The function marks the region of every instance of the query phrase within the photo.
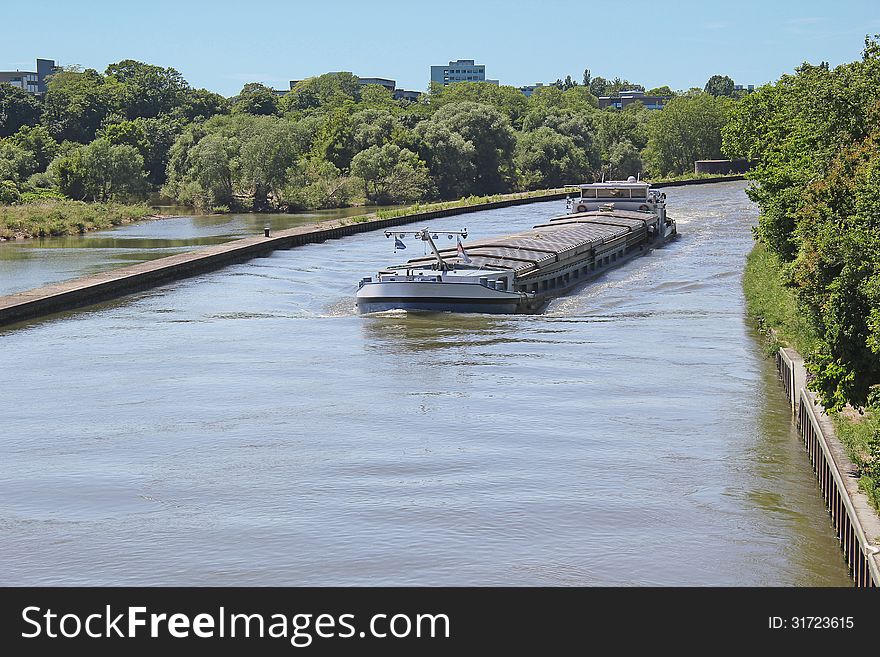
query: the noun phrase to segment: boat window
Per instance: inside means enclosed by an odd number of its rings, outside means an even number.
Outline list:
[[[625,198],[630,198],[630,190],[622,188],[603,188],[598,190],[599,194],[598,198],[616,198],[620,199]]]
[[[596,189],[582,189],[582,195],[581,193],[582,198],[596,198],[597,196]]]

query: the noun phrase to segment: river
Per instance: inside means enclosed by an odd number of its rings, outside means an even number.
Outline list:
[[[396,260],[389,240],[375,232],[292,249],[91,309],[1,332],[3,406],[0,442],[0,585],[851,585],[771,361],[745,318],[740,278],[757,213],[740,182],[665,189],[682,238],[605,275],[577,294],[557,300],[543,316],[396,315],[358,316],[352,304],[358,278]],[[467,228],[474,238],[512,232],[560,213],[560,201],[487,211],[431,222],[438,229]],[[410,241],[406,256],[422,253],[422,243]]]

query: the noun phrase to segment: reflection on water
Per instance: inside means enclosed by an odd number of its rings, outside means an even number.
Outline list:
[[[5,584],[211,584],[848,585],[847,573],[802,449],[790,426],[783,393],[744,318],[740,274],[756,216],[739,183],[667,190],[683,238],[604,275],[576,294],[554,301],[543,316],[503,316],[406,314],[357,315],[354,304],[357,280],[398,259],[381,233],[369,233],[281,252],[106,305],[1,332],[4,429],[0,434],[0,576]],[[561,203],[545,203],[468,214],[467,229],[480,238],[516,231],[559,213]],[[431,223],[439,230],[460,228],[461,216]],[[140,232],[142,239],[176,239]]]
[[[244,237],[261,234],[266,226],[275,231],[311,223],[357,215],[375,211],[375,207],[355,207],[287,214],[188,215],[140,222],[106,230],[71,236],[39,238],[0,243],[0,296],[56,282],[167,256]]]

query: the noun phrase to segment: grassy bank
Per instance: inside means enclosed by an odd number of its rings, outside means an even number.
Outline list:
[[[774,337],[769,338],[769,350],[772,354],[780,346],[791,346],[807,359],[816,344],[817,336],[807,321],[798,311],[798,306],[793,290],[784,285],[781,265],[778,259],[761,244],[757,243],[747,259],[743,280],[743,285],[748,313],[762,331],[772,329]],[[838,437],[860,472],[860,486],[875,507],[880,511],[880,407],[871,407],[862,413],[850,408],[841,413],[832,415]]]
[[[343,224],[364,222],[373,218],[385,219],[425,212],[481,205],[489,203],[512,199],[534,198],[557,192],[562,193],[564,189],[537,190],[525,192],[487,196],[472,196],[457,200],[423,204],[417,203],[406,207],[389,210],[379,210],[374,213],[351,217],[341,220]]]
[[[156,214],[147,204],[130,205],[115,203],[90,203],[68,200],[47,200],[41,202],[18,205],[0,205],[0,239],[19,239],[23,238],[79,234],[92,230],[105,229],[138,220]]]
[[[797,303],[793,290],[783,284],[781,265],[778,259],[760,243],[756,243],[746,262],[743,278],[743,286],[748,313],[762,331],[772,329],[775,335],[770,341],[771,356],[779,346],[790,346],[806,357],[812,351],[816,342],[815,332],[798,310]]]

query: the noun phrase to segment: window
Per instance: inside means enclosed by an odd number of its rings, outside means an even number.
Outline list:
[[[630,198],[630,190],[623,188],[603,188],[598,190],[598,198],[615,198],[617,199]]]
[[[597,198],[597,189],[590,189],[582,189],[581,198]]]

